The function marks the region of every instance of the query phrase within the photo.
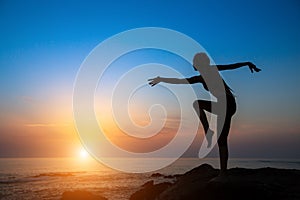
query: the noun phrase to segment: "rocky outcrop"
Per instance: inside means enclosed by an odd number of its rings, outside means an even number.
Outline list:
[[[131,195],[130,200],[150,200],[155,199],[155,198],[169,187],[173,184],[166,182],[164,183],[154,184],[154,181],[152,180],[142,185],[142,189],[141,189],[133,194]]]
[[[218,177],[219,170],[215,169],[208,164],[204,164],[178,177],[174,184],[166,183],[167,185],[151,183],[134,194],[139,194],[138,198],[131,198],[130,200],[140,199],[153,200],[197,200],[201,199],[208,200],[215,200],[219,199],[226,200],[251,200],[256,199],[285,200],[300,199],[300,170],[267,168],[255,169],[233,168],[228,170],[228,175],[224,177]]]

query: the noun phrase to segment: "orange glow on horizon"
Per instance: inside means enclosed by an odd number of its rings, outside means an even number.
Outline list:
[[[79,152],[79,156],[81,159],[85,159],[89,157],[89,153],[83,148],[81,148]]]

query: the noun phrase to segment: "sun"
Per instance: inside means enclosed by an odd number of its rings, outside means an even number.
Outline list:
[[[79,154],[80,158],[88,158],[89,157],[89,153],[83,148],[81,148]]]

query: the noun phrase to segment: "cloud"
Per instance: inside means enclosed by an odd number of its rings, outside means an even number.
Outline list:
[[[53,123],[28,123],[30,124],[26,124],[23,126],[30,127],[66,127],[71,125],[67,123],[59,123],[61,124]]]

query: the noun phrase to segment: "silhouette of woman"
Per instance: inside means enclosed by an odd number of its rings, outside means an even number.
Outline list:
[[[209,128],[209,124],[206,115],[204,111],[212,113],[212,106],[219,106],[225,98],[226,105],[222,104],[222,106],[227,106],[225,116],[223,116],[224,122],[223,127],[217,125],[217,128],[222,128],[220,132],[220,136],[218,138],[218,143],[220,159],[220,165],[221,169],[220,174],[221,176],[226,174],[227,169],[228,155],[228,145],[227,140],[230,128],[232,116],[236,113],[236,104],[235,97],[232,93],[231,88],[227,85],[223,79],[222,80],[224,84],[225,92],[221,92],[217,89],[209,90],[202,76],[198,74],[198,76],[191,77],[186,79],[170,78],[157,77],[148,80],[150,85],[154,86],[159,83],[162,82],[173,84],[187,84],[202,83],[205,90],[209,91],[212,95],[216,97],[217,101],[215,102],[204,100],[197,100],[192,104],[202,124],[204,129],[207,142],[207,148],[211,147],[212,139],[214,132]],[[210,60],[208,56],[204,53],[197,53],[194,57],[193,62],[193,66],[195,71],[199,71],[200,74],[212,74],[209,72],[215,70],[219,71],[226,70],[231,70],[239,68],[245,66],[249,66],[252,73],[262,71],[258,68],[251,62],[246,62],[224,65],[210,65]]]

